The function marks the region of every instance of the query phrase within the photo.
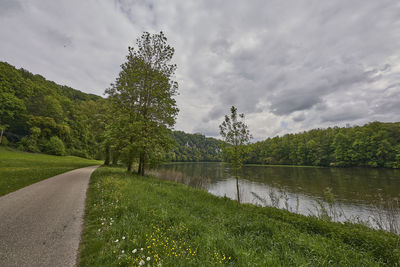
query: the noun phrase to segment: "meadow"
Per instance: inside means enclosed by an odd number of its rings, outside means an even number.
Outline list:
[[[26,186],[50,177],[75,169],[93,165],[102,165],[102,161],[93,160],[72,156],[56,156],[34,153],[21,152],[10,148],[0,147],[0,196],[1,196]]]
[[[88,191],[84,230],[80,248],[80,259],[79,266],[243,266],[400,266],[400,238],[389,232],[373,230],[361,225],[336,223],[321,220],[314,217],[308,217],[269,207],[259,207],[249,204],[240,204],[227,198],[216,197],[204,191],[173,182],[162,180],[149,176],[143,177],[127,172],[123,168],[101,167],[93,173]]]

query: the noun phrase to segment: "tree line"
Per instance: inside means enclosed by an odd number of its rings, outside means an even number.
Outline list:
[[[351,167],[349,166],[400,168],[400,122],[394,123],[371,122],[363,126],[346,127],[342,128],[336,127],[324,129],[315,129],[301,133],[283,135],[285,136],[271,138],[249,145],[249,151],[246,163],[265,164],[274,164],[297,165]]]

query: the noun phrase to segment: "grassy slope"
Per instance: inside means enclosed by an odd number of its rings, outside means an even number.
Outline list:
[[[238,205],[235,201],[225,198],[219,198],[202,191],[179,184],[150,177],[141,177],[126,173],[123,169],[101,167],[92,176],[88,193],[84,232],[80,250],[80,266],[134,266],[149,257],[149,264],[156,267],[160,261],[163,266],[206,266],[221,265],[244,266],[360,266],[400,265],[400,238],[387,232],[377,231],[358,225],[330,223],[272,208],[262,208],[251,205]]]
[[[103,163],[101,161],[91,160],[70,156],[54,156],[42,154],[36,154],[17,151],[2,147],[0,147],[0,196],[16,190],[44,179],[74,169],[92,165],[98,165]]]

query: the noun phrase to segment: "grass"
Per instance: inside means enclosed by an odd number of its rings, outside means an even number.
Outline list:
[[[320,220],[269,207],[263,208],[248,204],[239,204],[227,198],[216,197],[206,192],[180,184],[151,177],[142,177],[128,173],[122,168],[101,167],[92,174],[88,193],[83,236],[80,248],[80,259],[79,266],[134,266],[142,265],[159,266],[386,266],[400,266],[400,240],[398,236],[382,231],[373,230],[361,225],[333,223]]]
[[[102,164],[102,161],[92,160],[71,156],[54,156],[42,154],[30,153],[17,151],[10,148],[0,147],[0,196],[4,195],[11,192],[44,179],[51,177],[55,175],[75,169],[92,165],[98,165]]]

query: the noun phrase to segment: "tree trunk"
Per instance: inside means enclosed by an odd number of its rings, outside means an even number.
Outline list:
[[[108,166],[109,164],[110,166],[110,146],[108,143],[105,148],[105,160],[104,165]]]
[[[142,176],[146,175],[145,174],[145,153],[143,150],[140,154],[139,163],[138,170],[138,174]]]
[[[1,128],[0,140],[0,144],[1,144],[4,130],[2,129]]]
[[[236,178],[236,182],[237,196],[237,201],[240,205],[240,193],[239,184],[239,180],[237,176]]]

